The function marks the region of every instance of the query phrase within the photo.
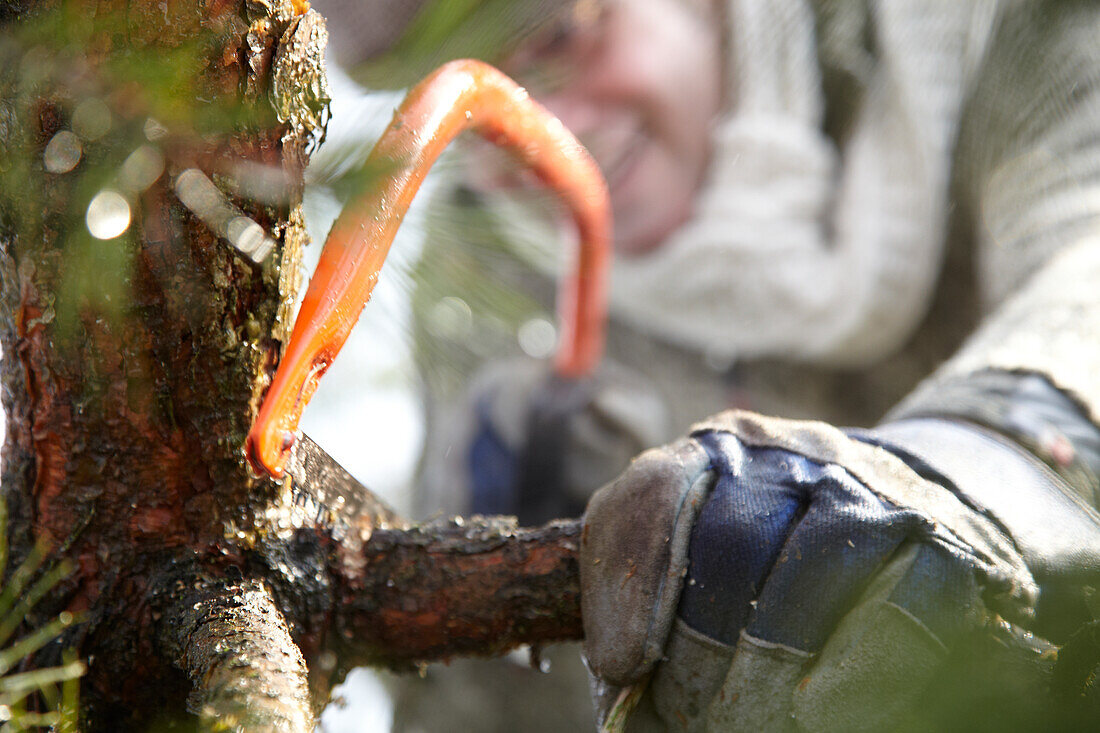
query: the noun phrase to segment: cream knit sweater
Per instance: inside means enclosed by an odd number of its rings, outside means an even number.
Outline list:
[[[618,317],[670,341],[733,359],[771,356],[846,365],[867,364],[895,350],[912,332],[926,312],[942,261],[951,156],[964,97],[992,25],[992,3],[939,0],[893,0],[871,3],[878,62],[863,73],[865,90],[849,136],[840,150],[822,130],[824,105],[813,9],[806,0],[728,0],[732,109],[715,127],[713,164],[693,218],[654,254],[616,261],[611,303]]]

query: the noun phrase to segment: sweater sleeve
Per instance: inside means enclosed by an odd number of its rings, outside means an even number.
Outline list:
[[[892,417],[951,416],[982,424],[1014,439],[1060,473],[1088,505],[1100,506],[1100,315],[1100,128],[1100,51],[1092,40],[1100,30],[1100,8],[1088,3],[1034,3],[1015,7],[1003,17],[991,42],[989,54],[968,109],[960,143],[961,168],[958,189],[977,224],[978,264],[986,319],[961,350],[894,410]]]

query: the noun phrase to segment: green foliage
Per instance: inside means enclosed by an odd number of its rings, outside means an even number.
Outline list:
[[[400,88],[412,84],[446,61],[458,58],[473,58],[496,63],[516,46],[518,42],[547,22],[553,14],[569,4],[539,0],[435,0],[426,3],[393,46],[383,57],[371,61],[355,71],[356,78],[366,86],[378,89]]]
[[[65,733],[77,730],[78,710],[78,680],[85,670],[84,664],[67,651],[62,666],[16,671],[27,658],[52,643],[77,620],[71,613],[64,612],[12,642],[14,633],[24,625],[28,615],[45,595],[72,571],[70,563],[60,563],[44,568],[45,547],[39,545],[34,548],[27,559],[10,573],[4,573],[7,563],[6,529],[7,519],[5,505],[0,500],[0,578],[4,579],[0,591],[0,730],[12,733],[42,728]]]
[[[516,336],[524,323],[538,318],[552,323],[553,280],[533,267],[530,259],[536,251],[549,259],[561,248],[551,215],[558,203],[548,191],[535,191],[516,204],[523,217],[524,230],[509,225],[508,217],[519,218],[513,211],[500,211],[500,201],[489,202],[465,188],[449,196],[435,196],[425,218],[426,233],[423,254],[409,276],[415,285],[412,296],[415,356],[434,394],[455,395],[468,388],[468,379],[486,360],[521,356]]]
[[[81,322],[96,321],[111,326],[132,304],[130,283],[141,229],[142,196],[166,174],[177,151],[217,140],[256,122],[258,109],[271,118],[270,108],[240,104],[235,95],[214,92],[210,58],[220,58],[224,38],[217,32],[182,33],[167,41],[156,34],[165,29],[127,13],[111,13],[101,8],[89,16],[86,4],[64,3],[57,9],[0,28],[0,134],[0,226],[20,238],[21,245],[59,253],[61,257],[42,259],[41,267],[60,269],[62,286],[47,320],[57,318],[56,329],[65,341],[82,331]]]

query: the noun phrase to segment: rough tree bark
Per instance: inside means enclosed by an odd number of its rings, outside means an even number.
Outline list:
[[[74,5],[90,26],[108,18],[123,25],[97,37],[93,63],[140,48],[170,51],[198,37],[208,39],[195,105],[229,99],[251,112],[227,137],[196,136],[164,144],[166,164],[156,182],[134,197],[131,230],[108,245],[125,248],[125,298],[106,315],[94,304],[80,303],[66,319],[58,305],[72,276],[71,237],[58,215],[86,197],[73,176],[47,172],[40,163],[47,143],[71,122],[64,95],[46,95],[34,103],[29,141],[37,164],[25,184],[43,207],[33,231],[0,218],[0,331],[7,432],[0,486],[11,516],[7,535],[16,562],[37,542],[47,542],[52,558],[72,558],[76,570],[25,620],[29,628],[64,610],[80,613],[81,622],[27,665],[56,664],[64,647],[74,647],[89,665],[82,687],[82,714],[86,730],[141,730],[168,720],[260,730],[311,731],[314,712],[344,669],[366,663],[402,668],[456,654],[493,654],[515,645],[580,637],[575,551],[580,526],[567,522],[524,531],[503,520],[453,521],[405,529],[360,497],[318,508],[289,486],[249,477],[240,448],[285,339],[304,234],[300,208],[302,173],[324,109],[321,61],[325,38],[323,20],[303,2],[287,0],[210,0],[198,3],[145,0],[87,0]],[[239,208],[276,239],[275,251],[258,266],[245,258],[179,201],[174,188],[182,172],[194,167],[207,173]],[[285,194],[278,200],[254,201],[232,183],[240,162],[279,172]],[[29,23],[60,3],[2,3],[0,23]],[[104,97],[140,117],[141,91],[106,88]],[[10,100],[0,100],[9,117],[27,113]]]

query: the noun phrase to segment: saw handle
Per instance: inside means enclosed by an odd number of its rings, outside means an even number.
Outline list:
[[[319,380],[339,352],[369,298],[398,227],[432,164],[451,140],[467,128],[474,129],[486,139],[513,152],[565,201],[578,228],[580,244],[571,276],[562,279],[558,296],[561,339],[554,370],[564,378],[580,378],[592,372],[603,352],[606,314],[606,281],[610,261],[611,221],[607,186],[595,162],[563,124],[510,79],[487,63],[462,59],[443,65],[411,90],[364,164],[369,169],[383,172],[343,209],[329,233],[282,359],[244,446],[253,469],[280,479],[293,444],[302,410],[313,394]]]

